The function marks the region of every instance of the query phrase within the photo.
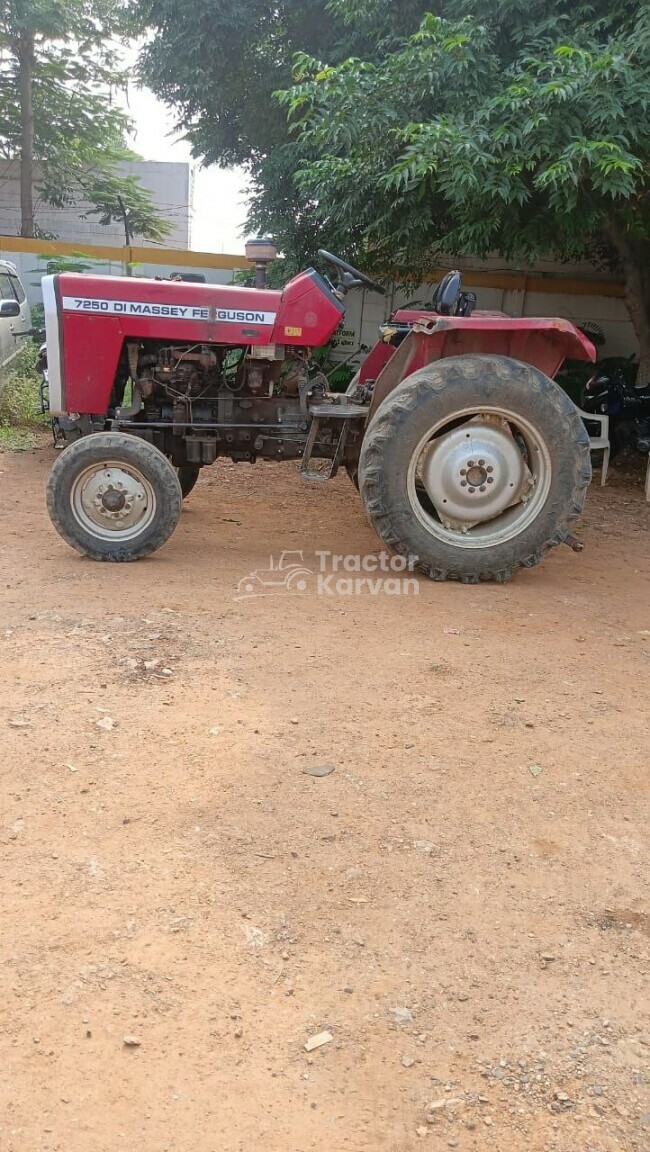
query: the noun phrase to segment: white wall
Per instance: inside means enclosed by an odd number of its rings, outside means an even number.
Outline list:
[[[590,321],[600,324],[605,336],[605,345],[599,349],[599,357],[638,355],[638,345],[624,300],[616,297],[511,290],[499,288],[476,288],[477,308],[502,311],[511,316],[555,316],[567,319],[578,325]],[[431,299],[433,285],[424,285],[407,293],[399,292],[384,297],[368,292],[351,292],[347,298],[346,328],[352,331],[350,336],[335,354],[337,359],[346,359],[353,345],[357,347],[361,341],[371,347],[378,339],[378,327],[389,318],[391,311],[410,301]],[[471,289],[471,277],[467,276],[467,287]],[[360,354],[350,363],[360,362]]]
[[[137,245],[187,249],[190,241],[191,180],[189,164],[146,161],[127,161],[118,166],[123,175],[138,176],[143,186],[149,189],[161,216],[168,220],[174,229],[161,245],[154,245],[137,237],[133,240]],[[124,228],[118,223],[102,226],[95,215],[84,219],[84,214],[91,206],[84,202],[58,209],[37,201],[36,208],[36,221],[39,228],[57,240],[78,244],[121,245],[125,243]],[[20,206],[19,165],[17,161],[1,161],[0,166],[0,235],[18,235],[20,231]]]

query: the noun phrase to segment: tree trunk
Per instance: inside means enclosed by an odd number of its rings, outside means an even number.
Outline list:
[[[636,239],[627,232],[615,221],[608,230],[608,239],[614,244],[624,276],[628,311],[639,345],[639,370],[637,378],[637,387],[650,384],[650,241]]]
[[[33,99],[33,75],[35,59],[34,46],[34,34],[30,31],[23,31],[20,35],[18,50],[21,129],[20,201],[21,205],[21,225],[20,236],[27,238],[34,238],[34,206],[33,201],[34,169],[34,122]]]

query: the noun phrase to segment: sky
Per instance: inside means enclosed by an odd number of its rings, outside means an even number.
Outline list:
[[[135,124],[135,132],[131,141],[133,149],[146,160],[188,162],[193,166],[194,180],[193,209],[190,246],[192,250],[236,254],[243,253],[244,241],[243,231],[246,215],[247,176],[241,169],[223,170],[216,167],[202,168],[192,159],[189,146],[175,135],[173,117],[167,109],[150,91],[133,87],[129,91],[127,110]]]

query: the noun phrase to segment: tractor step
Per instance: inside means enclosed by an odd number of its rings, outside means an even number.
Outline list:
[[[364,419],[368,416],[369,407],[365,405],[346,403],[338,405],[323,403],[311,405],[308,410],[312,416],[319,418],[328,418],[341,420]]]
[[[299,471],[302,478],[315,483],[325,482],[337,474],[343,454],[350,422],[366,419],[369,410],[366,406],[350,404],[335,405],[331,404],[312,405],[309,410],[312,421],[302,457]],[[332,459],[322,459],[320,468],[315,465],[312,455],[320,430],[321,420],[339,420],[341,426],[334,454]]]

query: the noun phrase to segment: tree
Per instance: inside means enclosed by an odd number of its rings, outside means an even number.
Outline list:
[[[380,0],[372,26],[348,28],[340,15],[330,10],[326,0],[184,0],[138,0],[138,17],[152,32],[141,57],[140,74],[145,83],[178,114],[178,124],[193,148],[194,155],[207,164],[244,165],[251,177],[250,229],[271,230],[292,264],[312,257],[319,238],[327,240],[327,227],[308,197],[301,197],[294,181],[296,169],[313,151],[299,142],[289,128],[286,113],[272,94],[292,83],[292,63],[295,52],[319,53],[334,62],[344,60],[351,51],[376,55],[378,39],[395,36],[394,3]],[[399,6],[399,35],[415,30],[429,5],[425,0],[402,0]]]
[[[171,230],[171,225],[160,218],[153,204],[151,195],[136,176],[117,174],[110,169],[91,170],[83,178],[84,196],[93,205],[86,214],[98,216],[100,224],[106,226],[113,222],[118,222],[123,226],[126,246],[131,245],[135,237],[142,236],[155,241],[163,241]],[[129,158],[127,152],[123,158]]]
[[[599,259],[622,274],[641,356],[640,381],[650,380],[650,10],[645,0],[438,0],[417,31],[398,42],[382,41],[374,58],[354,56],[340,62],[303,53],[295,63],[295,83],[279,97],[298,129],[298,142],[309,153],[295,176],[299,193],[342,249],[356,241],[358,259],[418,279],[440,253],[484,256],[492,252],[529,261],[552,254],[561,259]],[[333,0],[331,8],[365,31],[383,8],[383,0]]]
[[[133,26],[131,9],[125,0],[5,0],[0,17],[0,155],[7,159],[20,158],[21,236],[35,236],[35,189],[42,200],[57,206],[87,197],[95,204],[106,221],[106,190],[115,183],[118,161],[134,156],[125,147],[128,119],[112,100],[113,92],[124,81],[119,62],[119,41]],[[123,180],[123,200],[131,204],[142,235],[158,239],[169,230],[158,216],[148,191],[131,178]]]

